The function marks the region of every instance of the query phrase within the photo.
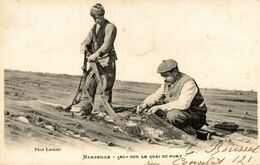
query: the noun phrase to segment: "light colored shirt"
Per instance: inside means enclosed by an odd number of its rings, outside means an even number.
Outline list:
[[[181,110],[185,110],[189,108],[193,99],[198,91],[198,89],[194,81],[192,80],[190,80],[186,82],[181,90],[181,92],[179,97],[177,100],[166,103],[160,106],[163,111],[167,111],[175,109]],[[150,106],[155,105],[158,100],[164,95],[164,84],[162,84],[160,88],[154,93],[147,97],[143,102],[147,104]]]

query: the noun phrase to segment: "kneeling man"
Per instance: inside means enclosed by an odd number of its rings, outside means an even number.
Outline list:
[[[138,113],[143,112],[154,113],[162,118],[174,126],[187,132],[191,134],[196,133],[196,130],[199,130],[202,126],[206,124],[206,115],[207,109],[202,95],[198,86],[193,78],[188,75],[183,73],[179,71],[177,62],[173,59],[164,60],[158,67],[157,72],[164,78],[164,82],[161,86],[157,91],[146,98],[139,106],[137,110]]]

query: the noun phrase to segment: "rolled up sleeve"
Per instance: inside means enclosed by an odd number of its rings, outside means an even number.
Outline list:
[[[143,102],[147,104],[148,106],[152,106],[163,97],[164,93],[164,84],[158,89],[156,89],[158,90],[146,98]]]
[[[92,39],[92,31],[90,31],[87,36],[85,40],[81,43],[81,49],[85,49],[87,47],[85,46],[91,45]]]

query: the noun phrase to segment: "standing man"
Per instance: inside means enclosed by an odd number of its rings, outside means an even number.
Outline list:
[[[164,119],[168,122],[174,126],[187,132],[191,134],[195,134],[206,122],[206,115],[207,109],[202,95],[199,88],[196,83],[194,79],[187,75],[179,71],[177,63],[175,60],[169,59],[170,60],[165,60],[158,66],[157,72],[164,78],[164,82],[159,89],[144,100],[139,106],[138,112],[146,111],[148,113],[154,113]]]
[[[115,81],[116,71],[116,64],[115,62],[117,59],[116,53],[114,47],[114,42],[116,37],[117,31],[115,25],[111,23],[106,19],[104,18],[105,12],[105,8],[100,4],[98,3],[91,7],[90,12],[91,17],[94,19],[95,23],[92,28],[89,32],[86,39],[82,42],[81,47],[81,53],[89,54],[88,61],[93,62],[97,62],[97,64],[102,71],[101,73],[103,78],[104,89],[106,98],[110,104],[112,101],[112,89]],[[98,84],[90,68],[90,72],[86,78],[85,86],[83,88],[83,104],[81,108],[81,115],[88,115],[92,112],[95,94],[96,94],[96,89]]]

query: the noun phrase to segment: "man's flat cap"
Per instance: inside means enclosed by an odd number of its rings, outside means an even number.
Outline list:
[[[172,59],[166,59],[168,60],[163,60],[163,61],[159,66],[157,70],[157,73],[161,73],[159,74],[164,73],[170,71],[173,69],[177,68],[177,64],[178,65],[176,61]]]
[[[103,6],[99,3],[95,4],[95,5],[91,7],[90,11],[90,15],[93,17],[94,16],[103,16],[105,14],[105,10]]]

